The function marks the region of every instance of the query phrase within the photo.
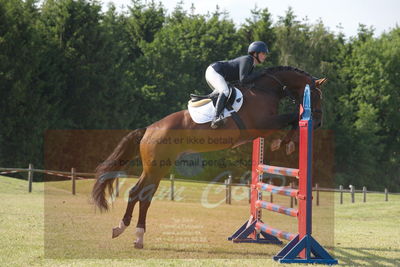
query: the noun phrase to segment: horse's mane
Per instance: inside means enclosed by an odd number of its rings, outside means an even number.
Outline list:
[[[307,77],[311,78],[309,79],[314,79],[314,77],[310,74],[309,73],[295,67],[291,66],[275,66],[273,67],[267,67],[260,71],[263,75],[259,76],[261,77],[256,78],[256,80],[260,79],[265,75],[267,74],[272,75],[278,72],[287,71],[292,71],[306,76]],[[250,89],[255,87],[249,87],[245,85],[246,86],[240,86],[242,90],[243,89]],[[272,90],[270,87],[268,90]],[[254,89],[258,89],[260,88],[256,88]]]
[[[272,67],[264,68],[262,71],[262,73],[267,74],[273,74],[277,72],[284,71],[293,71],[307,76],[311,78],[313,78],[313,76],[306,72],[295,67],[289,66],[276,66]]]

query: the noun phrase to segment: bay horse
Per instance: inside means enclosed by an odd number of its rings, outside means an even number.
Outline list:
[[[145,128],[133,130],[121,140],[110,156],[96,168],[96,181],[92,190],[92,197],[95,204],[101,211],[106,211],[109,207],[106,197],[106,190],[111,195],[113,191],[113,183],[119,173],[129,161],[138,158],[142,159],[143,171],[136,185],[130,189],[126,211],[119,225],[113,229],[113,238],[119,236],[130,224],[135,203],[139,202],[139,214],[136,231],[135,248],[143,248],[143,239],[146,226],[146,217],[152,198],[158,187],[161,179],[166,176],[173,164],[160,164],[164,162],[173,162],[183,153],[215,151],[234,147],[252,140],[263,135],[264,131],[270,129],[281,129],[291,125],[293,132],[298,124],[299,112],[278,114],[279,103],[282,98],[289,97],[298,104],[302,102],[305,85],[310,85],[311,91],[313,121],[316,128],[320,126],[322,121],[322,112],[321,108],[322,94],[320,87],[327,79],[318,79],[303,71],[287,65],[263,69],[261,76],[250,86],[238,86],[243,95],[243,104],[238,114],[246,126],[246,130],[240,130],[232,119],[228,118],[225,124],[217,129],[211,129],[210,123],[196,124],[192,119],[187,109],[169,115]],[[209,138],[228,138],[234,142],[209,143],[203,142]]]

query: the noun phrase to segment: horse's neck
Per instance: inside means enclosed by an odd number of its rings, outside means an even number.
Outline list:
[[[283,98],[283,94],[279,91],[280,89],[281,88],[277,88],[269,87],[271,88],[258,86],[257,85],[253,88],[241,88],[241,90],[245,98],[248,97],[258,97],[271,99],[269,101],[273,100],[274,102],[279,103],[282,98]]]
[[[252,88],[253,89],[248,89],[244,91],[242,91],[244,96],[245,101],[247,101],[251,104],[252,108],[253,106],[252,111],[256,112],[260,112],[264,113],[265,112],[269,114],[274,114],[278,112],[279,104],[281,97],[277,94],[271,90],[263,90]]]

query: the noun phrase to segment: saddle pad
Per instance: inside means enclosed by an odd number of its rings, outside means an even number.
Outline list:
[[[215,114],[216,111],[212,101],[211,101],[206,104],[201,106],[192,106],[189,102],[188,107],[189,113],[191,117],[194,122],[200,124],[210,122],[214,118]],[[243,103],[243,96],[241,92],[241,91],[236,88],[234,88],[236,91],[236,98],[232,106],[233,110],[229,112],[225,107],[224,112],[224,117],[229,117],[233,111],[238,111],[239,111]]]
[[[212,101],[212,100],[208,98],[209,99],[204,99],[194,102],[191,100],[189,101],[188,106],[193,107],[199,107],[204,105]]]

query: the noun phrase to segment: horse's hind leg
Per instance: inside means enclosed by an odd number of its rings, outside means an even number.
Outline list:
[[[136,235],[137,239],[134,243],[135,248],[139,248],[139,249],[143,248],[144,239],[144,235],[146,228],[146,221],[147,213],[151,203],[153,197],[159,185],[160,179],[156,179],[149,183],[144,187],[142,192],[139,196],[139,216],[136,229]]]
[[[169,163],[174,161],[182,148],[179,146],[172,144],[160,144],[156,142],[152,142],[152,140],[169,140],[170,136],[166,132],[161,130],[155,131],[147,130],[148,137],[143,139],[140,147],[142,163],[143,163],[143,172],[137,184],[130,190],[128,203],[126,211],[120,226],[114,229],[113,232],[117,236],[122,233],[125,229],[130,224],[134,207],[138,201],[140,204],[139,217],[136,231],[137,239],[135,243],[135,248],[143,248],[143,238],[146,226],[146,215],[152,199],[159,185],[161,178],[168,173],[172,166],[173,165]]]
[[[159,185],[162,175],[157,175],[156,177],[143,173],[140,178],[137,184],[130,190],[129,195],[128,204],[123,218],[120,223],[117,227],[113,228],[113,239],[123,233],[126,228],[130,225],[133,211],[136,203],[139,202],[139,216],[137,225],[136,230],[136,236],[137,238],[134,244],[136,248],[143,248],[144,235],[146,227],[146,220],[147,212],[151,203],[151,201]]]
[[[142,187],[143,189],[143,181],[145,176],[143,173],[135,186],[130,189],[129,194],[127,207],[123,218],[120,223],[117,227],[113,228],[112,237],[113,238],[115,238],[122,234],[124,231],[130,224],[135,204],[138,202],[138,195],[141,190]]]

